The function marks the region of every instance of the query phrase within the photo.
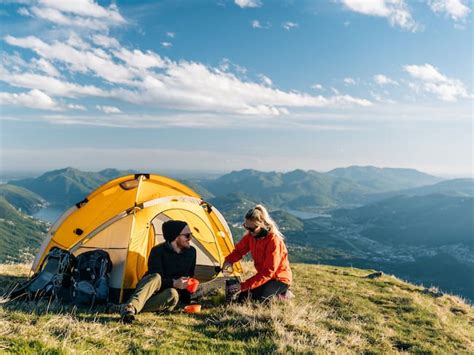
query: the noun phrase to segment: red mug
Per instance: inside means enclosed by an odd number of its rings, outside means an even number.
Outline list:
[[[186,289],[191,293],[193,293],[197,291],[199,285],[199,281],[197,279],[193,278],[189,278],[188,280]]]

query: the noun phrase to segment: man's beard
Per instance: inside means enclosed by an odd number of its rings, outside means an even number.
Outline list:
[[[180,244],[182,243],[177,243],[178,248],[183,249],[189,249],[191,245],[189,244],[191,243],[186,243]]]

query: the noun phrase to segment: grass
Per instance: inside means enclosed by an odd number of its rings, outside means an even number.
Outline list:
[[[78,353],[129,352],[136,353],[152,351],[169,352],[228,353],[310,352],[323,353],[474,353],[474,313],[472,308],[457,297],[449,295],[438,297],[423,293],[423,288],[386,275],[373,280],[364,277],[372,271],[349,268],[315,265],[293,264],[295,282],[292,288],[297,297],[291,302],[276,301],[266,305],[256,304],[222,305],[223,295],[219,293],[201,300],[203,311],[195,315],[188,315],[179,310],[169,314],[140,314],[133,325],[121,324],[118,315],[104,313],[100,308],[92,312],[53,302],[0,302],[0,352],[29,353]],[[4,294],[11,284],[25,278],[28,273],[27,265],[0,265],[0,294]],[[246,263],[247,273],[251,273],[251,266]]]

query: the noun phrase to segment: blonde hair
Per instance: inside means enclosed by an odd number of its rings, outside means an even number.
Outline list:
[[[285,239],[283,235],[280,231],[275,221],[272,219],[267,210],[263,205],[259,204],[249,210],[248,211],[245,216],[245,220],[250,220],[256,223],[258,226],[266,228],[270,232],[275,235],[283,239]]]

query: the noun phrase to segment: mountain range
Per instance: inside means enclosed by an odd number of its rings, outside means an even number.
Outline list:
[[[285,208],[307,210],[312,208],[333,207],[344,205],[355,205],[365,203],[371,194],[417,187],[438,182],[443,179],[410,169],[394,169],[370,167],[350,167],[333,170],[327,173],[312,171],[295,170],[287,173],[271,172],[264,172],[248,169],[240,171],[235,171],[213,180],[204,181],[203,185],[216,196],[222,196],[232,193],[239,193],[251,196],[255,200],[264,201],[274,208]]]
[[[438,183],[442,179],[411,169],[402,169],[367,167],[350,167],[333,170],[327,173],[312,171],[295,170],[287,173],[273,172],[264,172],[248,169],[231,172],[216,179],[198,180],[187,179],[182,182],[193,188],[205,198],[220,197],[235,193],[245,196],[250,196],[253,201],[264,201],[272,208],[286,208],[303,210],[341,206],[348,206],[359,205],[377,199],[385,198],[386,193]],[[122,171],[114,169],[107,169],[97,172],[85,172],[72,168],[66,168],[45,173],[39,177],[12,181],[8,184],[25,188],[37,194],[53,205],[67,207],[80,201],[96,188],[107,181],[116,177],[135,173],[135,171]],[[458,181],[458,185],[469,184],[469,178],[465,181]]]

